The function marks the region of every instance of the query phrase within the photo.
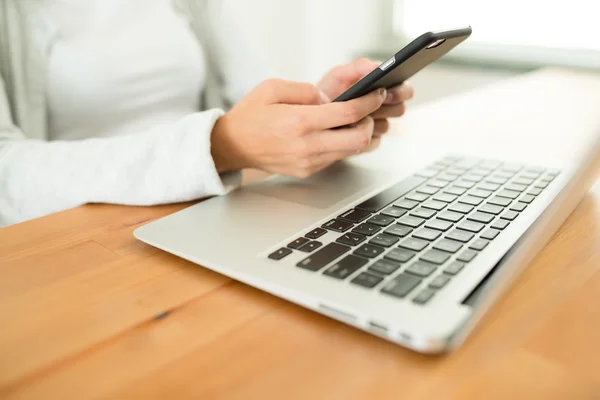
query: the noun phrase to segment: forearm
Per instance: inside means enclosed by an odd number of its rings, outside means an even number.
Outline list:
[[[0,142],[0,189],[0,226],[28,219],[91,202],[99,202],[134,205],[150,205],[184,201],[225,193],[240,180],[235,176],[227,176],[232,182],[222,182],[211,156],[210,142],[213,125],[222,112],[218,110],[211,110],[206,112],[193,114],[174,123],[158,127],[148,132],[124,137],[93,139],[70,142],[61,141],[53,142],[18,140]]]

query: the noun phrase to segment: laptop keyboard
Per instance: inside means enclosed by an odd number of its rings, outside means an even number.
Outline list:
[[[397,298],[408,298],[415,304],[426,304],[441,290],[451,284],[453,277],[460,273],[532,203],[561,172],[556,170],[468,158],[446,157],[412,176],[386,189],[291,242],[286,246],[270,254],[268,258],[279,261],[296,251],[310,253],[295,266],[324,275],[327,279],[348,280],[353,284]],[[339,233],[335,241],[323,246],[318,239],[329,231]]]

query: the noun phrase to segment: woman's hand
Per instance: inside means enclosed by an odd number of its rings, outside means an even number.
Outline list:
[[[265,81],[247,95],[219,120],[214,126],[211,138],[211,152],[218,172],[248,168],[258,168],[269,172],[305,178],[339,160],[370,149],[375,125],[372,117],[385,101],[387,92],[383,89],[350,101],[323,104],[324,94],[314,85],[273,79]]]
[[[327,96],[328,100],[333,100],[349,88],[355,83],[379,66],[380,63],[364,58],[362,58],[350,63],[336,67],[328,72],[316,86]],[[411,99],[414,94],[413,86],[406,82],[401,85],[395,87],[388,90],[386,99],[382,107],[370,115],[375,119],[375,135],[378,136],[388,131],[389,125],[387,118],[394,117],[401,117],[405,112],[405,101]]]

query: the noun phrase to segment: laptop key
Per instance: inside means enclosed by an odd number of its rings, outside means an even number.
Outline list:
[[[508,206],[511,202],[511,199],[503,197],[494,196],[494,197],[488,200],[488,203],[504,207]]]
[[[502,171],[505,171],[515,173],[519,171],[523,168],[523,166],[519,164],[507,163],[508,164],[504,164],[501,168]]]
[[[437,188],[443,188],[447,186],[449,184],[445,181],[436,179],[434,179],[427,182],[427,185]]]
[[[470,174],[463,175],[462,178],[463,180],[471,182],[476,182],[474,183],[480,182],[483,178],[484,177],[478,174],[468,173]]]
[[[439,201],[434,200],[430,200],[422,204],[422,207],[430,209],[437,211],[439,211],[443,209],[447,206],[447,204]]]
[[[418,295],[414,297],[412,301],[417,304],[422,305],[426,304],[435,294],[435,291],[434,291],[430,289],[423,289]]]
[[[503,177],[497,176],[493,176],[486,178],[486,180],[484,181],[494,184],[502,185],[505,184],[508,180],[508,179]]]
[[[502,190],[497,193],[497,196],[503,197],[511,199],[515,199],[520,196],[520,192],[509,190],[503,189],[505,190]]]
[[[483,204],[478,210],[478,211],[494,215],[498,215],[504,211],[504,208],[496,205],[490,204]]]
[[[322,246],[322,243],[318,241],[312,241],[308,243],[299,248],[298,250],[304,252],[309,253],[313,251]]]
[[[424,223],[425,219],[420,218],[408,215],[409,216],[404,216],[397,221],[400,224],[408,226],[414,228],[418,227]]]
[[[445,221],[438,219],[434,219],[429,221],[425,224],[425,227],[438,230],[441,231],[446,231],[450,229],[453,225],[451,222]]]
[[[378,234],[369,241],[370,244],[373,244],[385,247],[390,247],[399,241],[399,238],[395,236],[384,234],[386,233],[382,233]]]
[[[326,233],[327,233],[327,230],[320,228],[316,228],[311,231],[305,234],[305,237],[308,238],[312,239],[316,239],[322,236]]]
[[[347,232],[336,240],[336,242],[348,245],[353,246],[357,245],[363,242],[366,238],[366,236],[350,232]]]
[[[442,288],[450,281],[450,277],[446,275],[439,275],[430,282],[428,286],[433,289],[434,289],[438,290]]]
[[[463,215],[462,214],[450,211],[444,211],[446,212],[439,213],[437,217],[437,218],[448,221],[452,222],[456,222],[460,221],[463,217]]]
[[[337,219],[333,219],[326,223],[327,224],[322,225],[322,228],[338,232],[344,232],[354,226],[351,222],[339,220]]]
[[[472,221],[464,221],[457,225],[457,228],[462,230],[471,232],[476,233],[480,232],[485,226],[484,224],[478,222]]]
[[[413,237],[430,241],[434,241],[436,239],[441,235],[441,231],[425,228],[421,228],[413,234]]]
[[[435,215],[436,211],[429,209],[421,207],[422,208],[415,209],[410,212],[410,215],[426,219],[428,219]]]
[[[448,182],[452,182],[460,177],[459,176],[459,175],[447,173],[442,173],[436,177],[436,179],[441,180]]]
[[[350,255],[342,259],[326,270],[323,274],[337,279],[344,279],[351,275],[363,266],[368,262],[368,260],[358,257]]]
[[[448,208],[449,211],[458,212],[458,213],[467,214],[473,210],[474,206],[466,204],[456,203],[455,203]]]
[[[497,219],[491,226],[491,228],[493,228],[501,230],[505,229],[509,224],[509,221],[500,219]]]
[[[471,170],[469,174],[476,175],[483,177],[487,176],[491,171],[489,168],[482,168],[478,167],[476,168]]]
[[[419,203],[418,201],[410,200],[409,200],[405,198],[398,201],[393,204],[396,207],[404,208],[405,209],[410,210],[416,207]]]
[[[501,185],[487,182],[485,182],[478,185],[478,189],[480,189],[494,192],[495,191],[499,189]]]
[[[409,192],[419,185],[425,182],[428,179],[421,177],[411,176],[368,199],[355,207],[356,208],[371,212],[377,212],[385,207],[400,197]]]
[[[415,238],[408,238],[399,244],[399,247],[415,251],[420,251],[427,247],[429,243],[426,241],[421,239]]]
[[[459,273],[465,266],[465,264],[461,262],[455,261],[451,263],[444,269],[444,273],[451,275],[455,275]]]
[[[280,248],[280,249],[272,253],[267,257],[270,259],[275,260],[279,260],[283,258],[292,253],[292,250],[291,250],[287,248]]]
[[[389,225],[396,220],[392,217],[381,215],[376,215],[366,221],[368,222],[367,223],[384,227]]]
[[[488,228],[487,230],[482,233],[480,237],[487,240],[493,240],[500,232],[499,230],[491,228]]]
[[[521,212],[527,207],[527,204],[522,202],[517,202],[512,205],[511,204],[510,210]]]
[[[407,226],[399,225],[400,224],[395,224],[384,230],[384,233],[394,235],[400,237],[404,237],[411,233],[412,229]]]
[[[453,186],[453,187],[445,189],[444,190],[445,193],[449,193],[450,194],[460,196],[458,195],[463,195],[466,191],[466,189]]]
[[[388,275],[396,272],[401,265],[402,264],[388,260],[379,260],[369,267],[369,272],[376,273],[382,275]]]
[[[494,216],[489,214],[476,211],[468,216],[467,219],[469,220],[478,222],[486,224],[490,222],[494,219]]]
[[[507,211],[499,218],[504,219],[511,221],[513,221],[519,214],[519,213],[515,211],[510,210],[508,211]]]
[[[478,206],[483,200],[483,199],[476,197],[468,195],[465,196],[460,198],[459,198],[458,202],[460,203],[467,204],[475,206]]]
[[[505,188],[512,191],[522,192],[526,190],[528,186],[516,183],[512,183],[507,185],[506,184]]]
[[[352,209],[347,211],[338,217],[340,219],[348,221],[355,223],[357,223],[361,222],[371,216],[371,213],[363,210]]]
[[[466,231],[462,231],[457,229],[455,229],[446,236],[446,238],[458,241],[465,243],[470,241],[474,236],[474,234]]]
[[[518,200],[520,201],[529,204],[535,199],[535,196],[529,195],[524,195]]]
[[[463,244],[459,242],[452,240],[446,239],[442,239],[433,246],[434,249],[436,249],[451,253],[455,253],[462,248]]]
[[[415,192],[405,196],[406,199],[415,201],[420,202],[424,201],[425,200],[431,196],[421,193],[419,193]]]
[[[310,240],[303,237],[300,237],[287,245],[287,247],[291,248],[292,249],[297,249],[301,247],[305,244],[309,242]]]
[[[430,195],[432,195],[438,192],[439,190],[440,189],[435,187],[424,185],[426,186],[422,186],[415,190],[418,192]]]
[[[541,188],[533,187],[535,188],[531,188],[527,193],[528,195],[537,196],[542,192],[542,190]]]
[[[353,254],[366,257],[369,258],[374,258],[378,256],[384,252],[385,250],[384,248],[379,246],[369,244],[365,244],[355,250]]]
[[[514,183],[527,186],[531,185],[535,180],[535,179],[528,178],[521,176],[519,176],[513,180],[513,184]]]
[[[416,253],[412,251],[400,248],[395,248],[397,249],[393,249],[387,253],[383,258],[402,263],[404,263],[408,261],[414,257]]]
[[[386,285],[380,292],[391,295],[396,297],[403,298],[407,295],[416,287],[420,284],[422,280],[417,277],[406,274],[400,274]]]
[[[457,257],[457,261],[462,262],[469,262],[473,260],[477,255],[478,254],[476,251],[472,250],[465,250]]]
[[[355,277],[352,281],[351,279],[351,283],[368,288],[373,288],[378,284],[384,279],[382,277],[364,272]]]
[[[424,261],[416,261],[407,268],[405,272],[422,277],[426,277],[430,275],[437,269],[437,265]]]
[[[481,189],[475,188],[477,189],[472,189],[469,193],[469,195],[476,197],[483,198],[488,198],[494,192],[490,191]]]
[[[299,267],[313,271],[317,271],[337,258],[350,250],[351,248],[347,246],[341,244],[335,243],[330,243],[315,252],[296,264]]]
[[[433,249],[427,251],[422,255],[420,256],[420,260],[426,261],[431,263],[440,265],[447,261],[450,257],[450,254],[449,254],[445,252]]]
[[[378,232],[381,228],[375,225],[374,225],[367,223],[362,223],[352,230],[353,233],[356,233],[364,235],[370,236]]]
[[[458,196],[452,194],[446,193],[439,193],[433,197],[433,199],[439,201],[437,202],[451,203],[454,201],[455,201]]]
[[[384,275],[388,275],[396,271],[402,265],[399,263],[384,259],[380,259],[368,268],[368,270]]]
[[[533,179],[537,179],[540,174],[524,172],[520,175],[526,178]]]
[[[398,218],[406,214],[407,210],[400,208],[392,206],[391,206],[382,211],[381,214],[391,217],[396,218]]]
[[[484,249],[489,243],[489,241],[484,239],[478,239],[469,244],[469,248],[475,250],[480,251]]]
[[[454,186],[465,189],[470,189],[474,187],[475,183],[463,180],[462,180],[454,183]]]

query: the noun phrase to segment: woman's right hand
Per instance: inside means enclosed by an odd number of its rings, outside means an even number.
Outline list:
[[[374,121],[369,115],[381,107],[386,97],[386,91],[381,89],[359,98],[345,102],[323,103],[320,91],[314,85],[273,79],[261,83],[215,123],[211,138],[211,151],[217,170],[223,172],[245,168],[257,168],[268,172],[303,178],[307,177],[341,159],[369,150],[380,140],[373,137]]]

